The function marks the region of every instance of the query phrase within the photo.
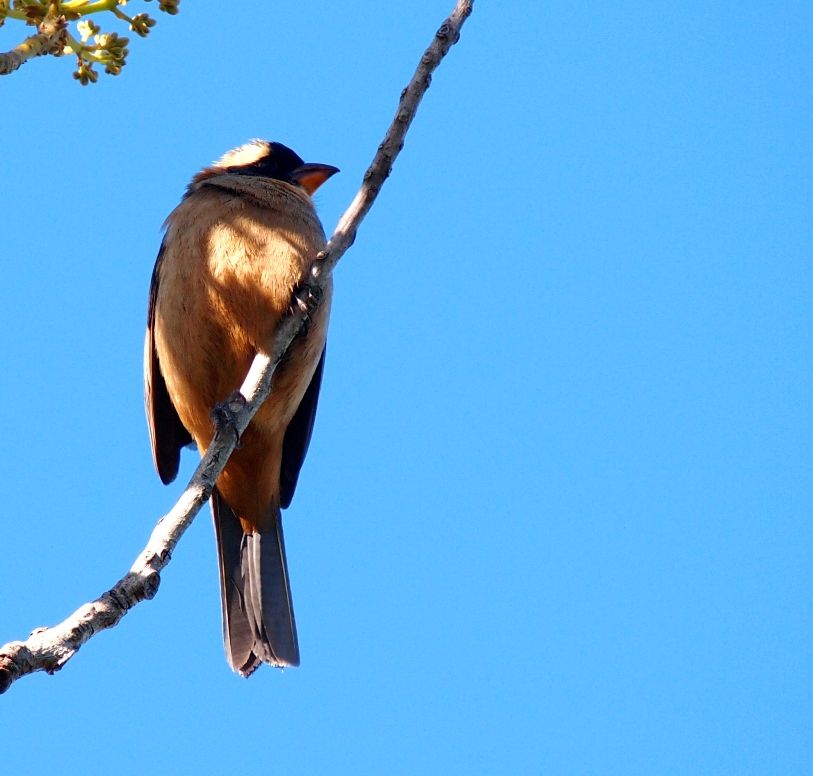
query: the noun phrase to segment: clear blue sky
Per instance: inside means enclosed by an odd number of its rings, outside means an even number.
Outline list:
[[[283,673],[265,668],[247,682],[230,673],[223,658],[215,554],[209,514],[201,514],[175,553],[157,597],[87,645],[60,675],[26,677],[0,699],[3,771],[93,773],[518,774],[813,774],[811,622],[813,191],[813,6],[809,3],[490,3],[479,0],[460,41],[438,72],[389,181],[337,273],[326,373],[313,443],[285,526],[303,665]],[[4,130],[0,398],[3,404],[4,527],[0,568],[0,644],[58,621],[123,575],[193,469],[195,454],[186,454],[179,482],[164,489],[153,472],[142,405],[141,353],[148,284],[163,222],[193,173],[231,147],[257,136],[286,142],[307,159],[341,167],[317,198],[328,232],[352,197],[419,56],[453,1],[272,3],[255,17],[223,18],[224,4],[201,0],[160,21],[149,41],[134,40],[125,73],[83,90],[71,80],[69,60],[36,60],[0,83]],[[13,46],[17,24],[0,30],[2,48]]]

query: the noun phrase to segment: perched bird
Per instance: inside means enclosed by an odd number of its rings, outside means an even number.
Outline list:
[[[165,485],[177,476],[181,448],[194,441],[202,456],[214,435],[213,410],[241,386],[256,352],[269,352],[277,325],[289,309],[292,292],[319,251],[325,247],[325,236],[310,195],[338,169],[324,164],[306,164],[294,151],[279,143],[256,140],[231,151],[193,178],[182,200],[165,221],[165,234],[152,275],[145,346],[145,400],[154,464]],[[245,677],[263,662],[279,666],[298,666],[300,658],[288,576],[280,510],[290,505],[311,435],[323,370],[331,291],[330,283],[307,328],[293,342],[274,376],[271,396],[257,412],[217,482],[211,500],[219,559],[224,641],[229,665]]]

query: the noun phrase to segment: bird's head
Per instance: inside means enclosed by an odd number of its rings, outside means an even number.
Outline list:
[[[230,174],[251,176],[277,180],[300,187],[311,195],[330,177],[340,170],[334,166],[318,163],[306,163],[292,150],[281,143],[255,139],[226,153],[210,167],[195,176],[192,185],[216,175]]]

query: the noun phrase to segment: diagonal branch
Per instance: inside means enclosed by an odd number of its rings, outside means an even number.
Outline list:
[[[17,678],[37,671],[56,672],[95,634],[116,624],[138,602],[152,598],[158,590],[161,570],[169,563],[172,551],[206,500],[235,447],[236,435],[226,428],[216,434],[184,492],[172,510],[158,521],[147,544],[127,574],[98,599],[82,606],[59,625],[35,630],[27,640],[12,642],[0,647],[0,693],[5,692]],[[358,227],[375,200],[394,163],[422,97],[430,85],[431,75],[459,36],[461,27],[472,10],[473,0],[457,0],[454,10],[441,26],[422,57],[414,75],[402,93],[396,115],[363,179],[362,185],[353,201],[341,218],[325,249],[317,255],[306,280],[292,298],[292,312],[279,326],[271,353],[257,355],[240,390],[246,402],[235,408],[237,434],[242,434],[259,407],[269,394],[274,371],[291,342],[320,301],[323,284],[341,257],[354,242]]]
[[[0,53],[0,75],[7,75],[19,69],[27,60],[43,55],[61,51],[65,44],[66,36],[65,17],[52,18],[48,16],[39,26],[37,34],[29,37],[10,51]]]

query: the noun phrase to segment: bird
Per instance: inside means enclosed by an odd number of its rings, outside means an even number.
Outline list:
[[[278,141],[254,140],[230,151],[192,178],[182,199],[164,222],[164,235],[151,278],[144,352],[145,404],[154,465],[164,485],[177,477],[182,447],[197,446],[202,457],[214,435],[218,410],[227,411],[226,401],[237,394],[256,353],[269,353],[277,326],[290,309],[292,293],[326,243],[311,195],[339,169],[331,165],[305,162],[292,150]],[[290,505],[311,437],[323,373],[332,284],[328,278],[319,305],[287,351],[274,374],[271,393],[240,437],[240,442],[216,482],[210,499],[218,554],[224,644],[228,665],[242,676],[249,676],[263,663],[281,667],[300,665],[300,655],[287,567],[281,512]]]

